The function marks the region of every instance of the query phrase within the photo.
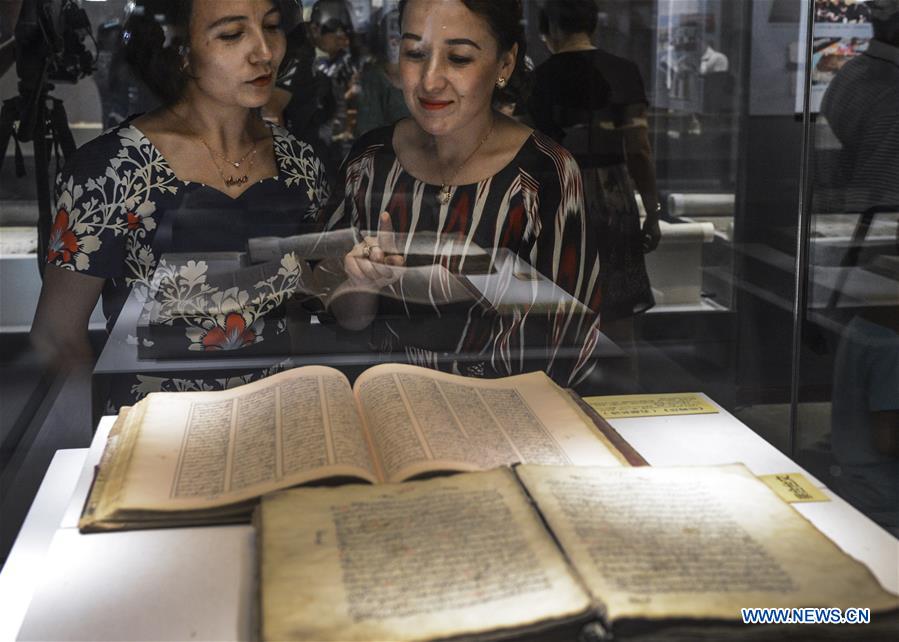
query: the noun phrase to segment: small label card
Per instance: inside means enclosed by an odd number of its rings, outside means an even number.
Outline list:
[[[606,419],[649,417],[703,414],[714,414],[720,411],[698,393],[673,393],[671,394],[604,396],[587,397],[583,399],[598,413]]]
[[[766,483],[779,497],[788,503],[817,502],[830,501],[829,497],[816,487],[801,473],[788,473],[784,474],[775,474],[759,476],[759,479]]]

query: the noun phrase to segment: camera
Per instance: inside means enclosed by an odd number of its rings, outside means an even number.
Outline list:
[[[87,39],[93,40],[90,22],[84,9],[74,0],[25,0],[15,31],[16,43],[16,66],[19,79],[19,92],[26,104],[32,104],[39,94],[43,93],[48,82],[74,83],[94,72],[96,58],[96,43],[93,54],[84,44]]]
[[[34,166],[38,200],[38,219],[39,257],[45,256],[51,220],[50,176],[49,171],[51,151],[57,150],[57,165],[60,151],[65,159],[74,151],[75,145],[61,101],[49,95],[54,82],[74,83],[94,72],[96,60],[96,47],[87,13],[75,0],[24,0],[15,30],[16,67],[19,96],[4,101],[0,116],[0,167],[10,139],[15,141],[16,174],[21,178],[26,172],[20,142],[34,141]],[[93,54],[84,44],[89,38],[93,43]],[[39,260],[40,271],[43,275],[43,261]]]

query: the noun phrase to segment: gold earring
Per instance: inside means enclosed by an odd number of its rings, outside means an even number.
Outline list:
[[[189,65],[188,55],[190,50],[188,46],[184,45],[180,45],[178,49],[178,54],[181,58],[180,71],[184,72],[188,69]]]
[[[497,87],[501,89],[505,88],[507,81],[505,77],[499,77],[496,83]]]

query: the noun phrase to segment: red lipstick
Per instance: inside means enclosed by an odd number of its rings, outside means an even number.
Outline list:
[[[419,98],[419,102],[424,109],[430,111],[437,111],[445,108],[450,105],[452,101],[439,101],[427,100],[423,98]]]

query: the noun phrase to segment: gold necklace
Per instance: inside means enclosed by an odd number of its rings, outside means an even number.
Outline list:
[[[437,196],[437,200],[441,205],[445,205],[450,201],[452,192],[451,185],[457,174],[474,156],[480,149],[492,134],[495,123],[495,117],[491,122],[491,126],[487,133],[464,161],[457,166],[450,176],[448,180],[443,180],[442,184]]]
[[[211,148],[204,138],[198,134],[197,134],[210,153],[237,169],[239,169],[242,163],[246,161],[252,154],[254,158],[257,151],[257,142],[254,142],[250,150],[238,161],[232,161],[222,154]]]
[[[254,157],[251,157],[248,166],[248,171],[241,176],[225,176],[225,173],[216,161],[211,149],[206,145],[207,149],[210,153],[210,157],[226,188],[238,187],[245,184],[249,181],[249,171],[253,165]]]
[[[246,184],[249,180],[249,172],[252,168],[255,160],[257,150],[258,140],[253,142],[251,149],[239,161],[232,161],[223,155],[215,151],[199,133],[193,132],[201,141],[208,152],[213,164],[220,176],[226,188],[237,187]],[[227,163],[238,170],[242,164],[249,159],[247,171],[241,176],[236,177],[232,176],[225,176],[224,172],[216,160],[215,156],[218,156]],[[174,110],[174,108],[169,108],[169,110],[175,117],[183,122],[191,132],[193,130],[188,121]]]

